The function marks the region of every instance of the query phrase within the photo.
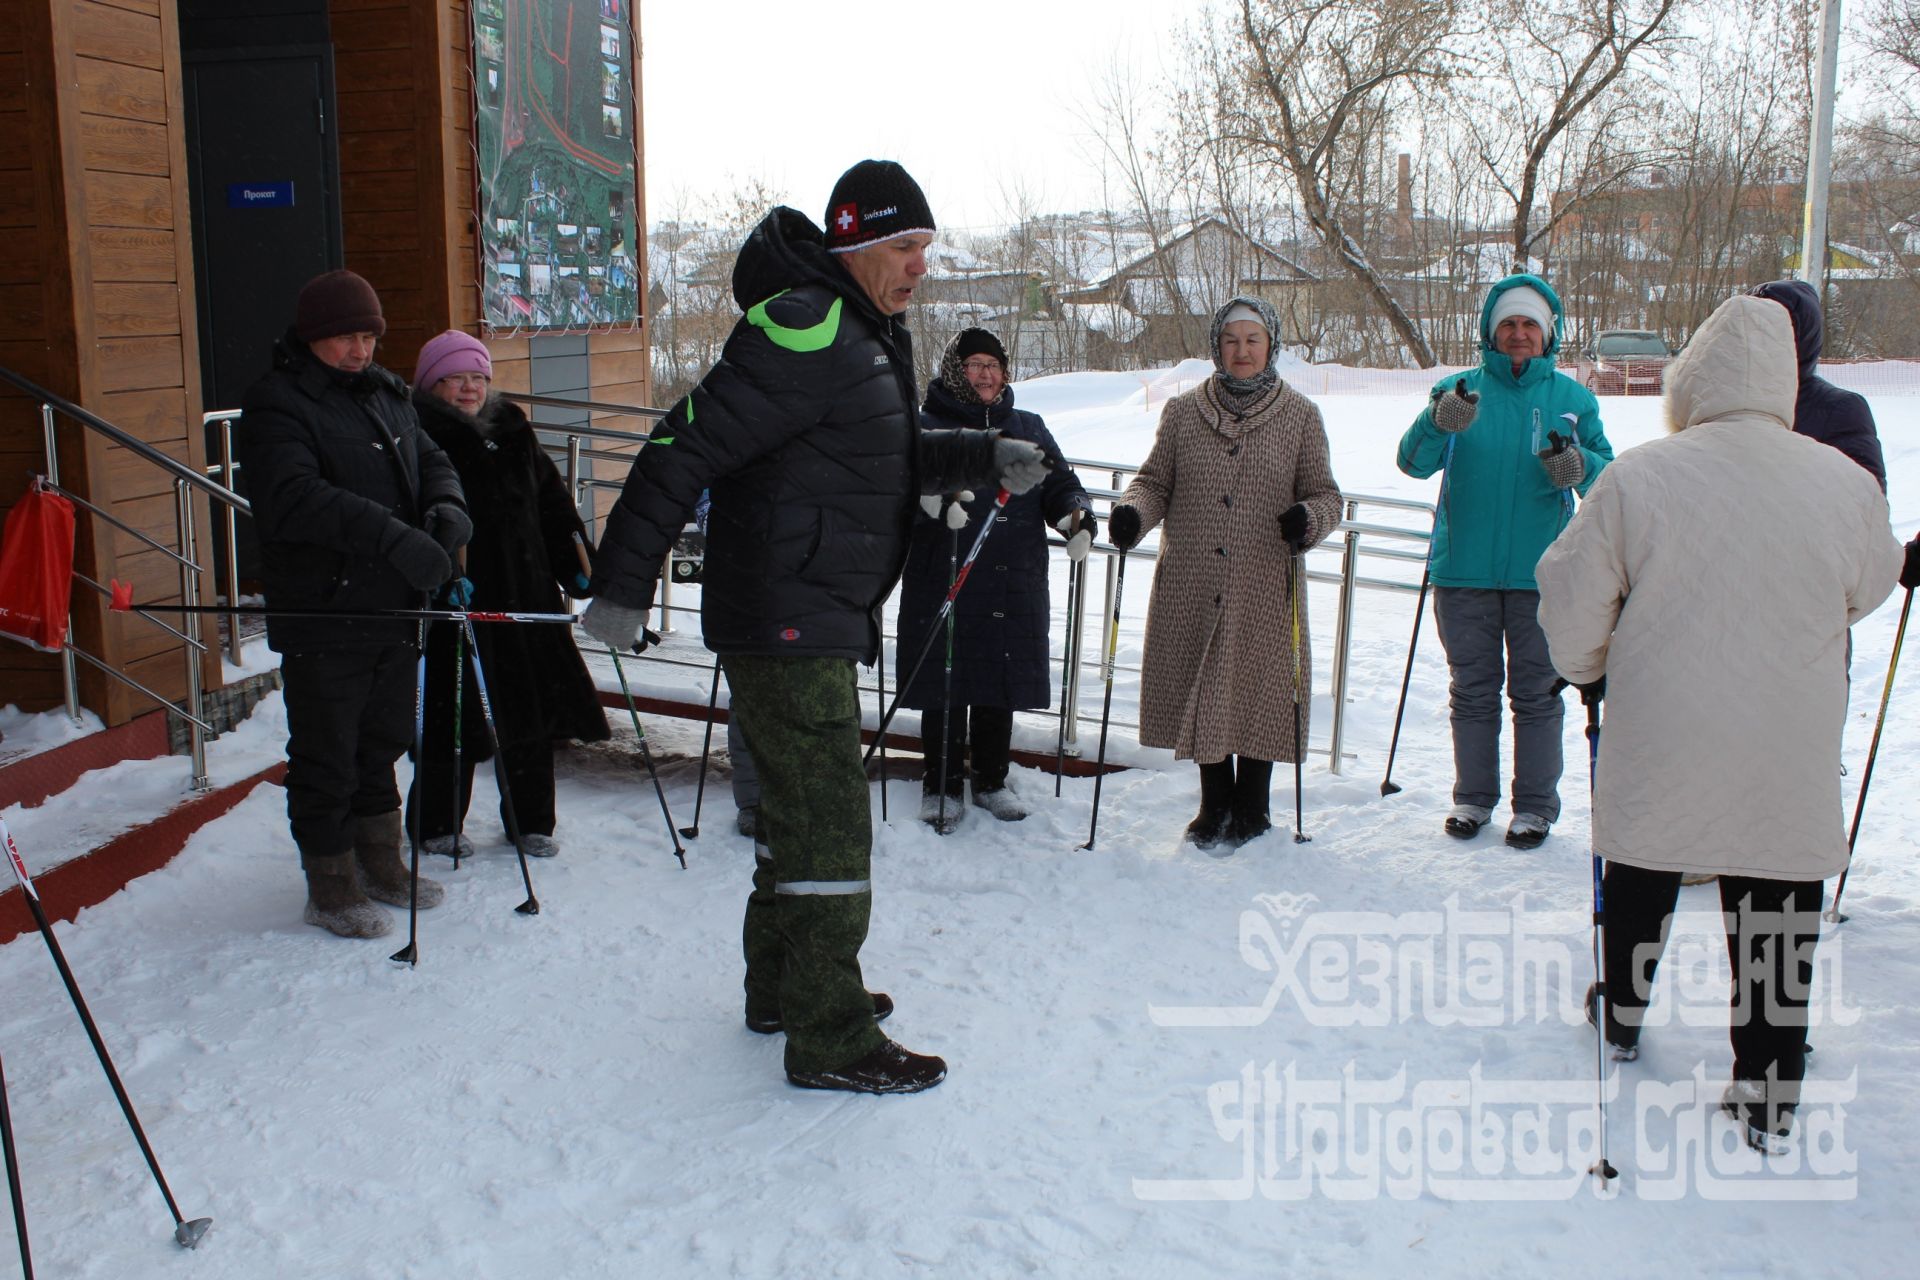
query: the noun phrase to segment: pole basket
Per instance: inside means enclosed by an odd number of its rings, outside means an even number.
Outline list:
[[[0,634],[46,652],[61,652],[67,636],[74,544],[75,518],[73,504],[35,477],[25,495],[12,507],[0,532]]]

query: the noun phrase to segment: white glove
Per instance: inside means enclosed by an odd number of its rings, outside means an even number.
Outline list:
[[[942,496],[935,494],[923,495],[920,499],[920,505],[927,516],[932,519],[943,519],[948,528],[956,531],[965,527],[968,517],[964,504],[972,502],[976,495],[970,490],[960,490],[950,498],[943,517],[941,511]]]
[[[1090,518],[1082,521],[1082,512],[1075,510],[1057,522],[1056,527],[1068,540],[1066,549],[1070,562],[1082,562],[1089,552],[1094,533],[1094,521]]]
[[[1021,494],[1039,484],[1051,468],[1051,463],[1039,446],[1027,441],[1002,437],[994,441],[994,460],[998,473],[998,484],[1012,494]]]

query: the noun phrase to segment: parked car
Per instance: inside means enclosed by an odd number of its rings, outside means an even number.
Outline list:
[[[1643,330],[1612,329],[1600,331],[1584,353],[1589,364],[1585,380],[1587,386],[1599,395],[1659,395],[1663,393],[1664,370],[1675,353],[1657,332]]]

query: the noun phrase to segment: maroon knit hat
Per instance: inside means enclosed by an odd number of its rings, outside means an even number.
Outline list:
[[[351,270],[341,269],[321,274],[308,281],[298,296],[293,327],[298,338],[308,344],[330,337],[367,332],[384,337],[386,326],[379,299],[373,287],[362,277]]]

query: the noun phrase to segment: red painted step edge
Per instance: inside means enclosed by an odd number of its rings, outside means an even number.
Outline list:
[[[105,844],[34,877],[44,912],[54,921],[70,921],[85,907],[101,904],[138,877],[161,868],[179,853],[195,831],[233,808],[262,782],[282,783],[286,767],[284,761],[249,778],[182,803],[153,822],[120,835]],[[0,945],[38,929],[19,885],[0,895]],[[20,850],[31,871],[33,850]]]
[[[126,760],[155,758],[169,753],[166,713],[155,710],[118,726],[99,731],[0,767],[0,808],[18,804],[26,808],[35,808],[51,796],[68,790],[87,772]]]

